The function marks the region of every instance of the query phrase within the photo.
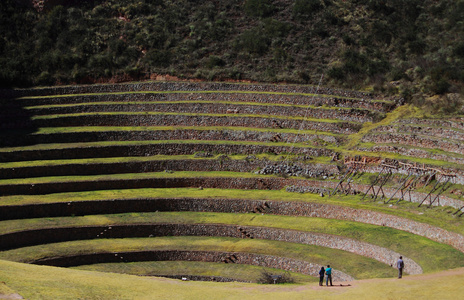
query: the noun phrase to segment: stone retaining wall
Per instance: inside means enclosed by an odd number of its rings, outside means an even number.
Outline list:
[[[89,93],[103,93],[120,92],[143,91],[239,91],[260,92],[293,93],[304,93],[313,94],[317,92],[318,94],[333,95],[345,97],[367,99],[372,99],[372,95],[364,92],[349,90],[341,90],[324,87],[317,88],[313,86],[295,85],[265,84],[244,84],[217,82],[158,82],[139,82],[135,83],[111,84],[79,85],[80,86],[59,86],[42,88],[28,89],[20,89],[9,92],[17,97],[22,96],[60,95],[66,94]],[[8,91],[2,91],[5,96]]]
[[[198,152],[203,152],[228,155],[233,154],[240,154],[251,155],[263,153],[272,153],[277,154],[286,153],[299,154],[309,156],[334,156],[334,151],[323,148],[298,147],[284,146],[274,146],[247,144],[218,144],[214,143],[210,144],[206,143],[179,143],[166,141],[162,143],[148,144],[136,144],[103,146],[85,145],[82,147],[65,146],[59,149],[21,150],[17,150],[13,151],[9,150],[3,151],[0,147],[0,162],[43,160],[69,159],[90,158],[116,157],[139,156],[168,155],[192,155]]]
[[[399,120],[395,123],[404,124],[423,125],[435,127],[439,127],[452,128],[464,130],[464,118],[457,118],[444,120],[440,119],[419,119],[411,118],[413,119],[409,119]]]
[[[111,214],[135,212],[174,211],[212,212],[233,213],[254,213],[309,217],[344,220],[389,227],[422,236],[438,242],[444,243],[464,252],[464,237],[459,234],[447,231],[441,228],[400,217],[368,210],[318,203],[253,200],[231,199],[199,199],[193,198],[171,199],[119,199],[100,201],[81,201],[27,205],[0,206],[0,220],[18,219],[73,216],[103,214]]]
[[[370,132],[377,132],[381,133],[383,132],[405,134],[413,134],[446,139],[451,140],[464,141],[464,132],[453,128],[433,127],[422,126],[414,125],[395,125],[391,126],[380,126]]]
[[[431,205],[436,206],[449,206],[458,209],[462,208],[464,205],[464,201],[456,199],[442,195],[440,195],[438,199]],[[404,196],[404,200],[412,202],[419,203],[423,201],[427,195],[427,193],[415,192],[408,192],[408,194]],[[391,198],[397,189],[398,188],[390,188],[382,187],[383,190],[387,198]],[[352,184],[352,185],[356,190],[365,192],[370,187],[366,185]],[[398,199],[401,196],[400,191],[394,196]],[[425,205],[429,205],[429,199],[422,204]],[[433,200],[437,194],[432,194],[432,198]],[[368,194],[372,194],[371,190]],[[376,187],[376,192],[378,189]]]
[[[268,160],[263,160],[251,158],[244,160],[229,159],[226,155],[217,159],[196,159],[174,160],[155,160],[135,162],[107,163],[62,164],[58,165],[6,168],[0,168],[0,179],[24,178],[58,176],[95,175],[154,172],[169,171],[221,171],[244,172],[250,172],[277,164]],[[298,167],[305,171],[305,174],[312,174],[312,176],[305,175],[309,177],[335,176],[339,174],[338,168],[334,165],[322,164],[306,164],[295,162],[293,166]]]
[[[386,143],[393,144],[408,145],[418,147],[433,149],[437,148],[448,152],[452,152],[460,154],[464,154],[464,147],[462,143],[458,141],[449,141],[441,139],[419,135],[409,134],[387,133],[382,134],[370,134],[366,135],[362,138],[362,142]]]
[[[257,131],[252,128],[242,130],[238,129],[221,129],[213,130],[172,128],[168,130],[147,130],[115,131],[107,130],[85,132],[85,131],[61,133],[39,134],[32,133],[19,136],[17,133],[5,134],[0,135],[0,146],[12,146],[42,144],[57,143],[83,143],[103,141],[133,141],[156,140],[198,140],[231,141],[270,142],[292,143],[311,142],[314,144],[324,144],[328,143],[332,144],[339,145],[346,140],[344,136],[338,136],[323,134],[286,133],[281,131]]]
[[[338,107],[364,109],[385,113],[390,111],[396,106],[394,102],[376,101],[371,101],[366,99],[344,98],[333,97],[320,95],[308,96],[297,94],[274,94],[252,93],[235,93],[230,91],[228,92],[219,92],[211,93],[203,92],[187,93],[181,92],[177,93],[173,92],[165,93],[161,92],[145,93],[115,94],[73,95],[50,97],[44,97],[24,98],[19,101],[24,106],[52,105],[61,104],[92,103],[93,102],[153,102],[157,101],[161,102],[178,101],[194,101],[198,103],[209,101],[216,101],[239,102],[269,104],[287,104],[294,105]]]
[[[377,121],[383,117],[378,113],[366,110],[333,108],[333,109],[290,106],[262,105],[256,105],[213,103],[156,103],[134,104],[130,103],[126,104],[114,104],[111,102],[105,105],[100,104],[73,106],[65,106],[32,108],[27,110],[30,114],[35,115],[74,114],[74,113],[117,112],[163,112],[207,114],[233,114],[252,115],[300,117],[305,116],[312,118],[323,119],[333,119],[346,121],[363,122],[370,122]]]
[[[272,118],[267,116],[259,117],[249,117],[237,115],[212,116],[204,115],[183,115],[171,113],[172,114],[149,114],[140,113],[136,114],[112,114],[68,116],[64,116],[49,118],[37,118],[32,121],[34,127],[79,127],[85,124],[85,126],[143,126],[147,127],[154,126],[206,126],[211,127],[215,126],[232,127],[266,128],[306,130],[313,130],[343,134],[349,134],[357,132],[361,127],[360,123],[340,122],[325,122],[306,120],[300,120],[280,118]]]
[[[151,251],[129,252],[107,253],[97,253],[77,255],[62,257],[45,258],[31,262],[30,263],[41,265],[46,265],[62,267],[68,267],[101,263],[114,263],[142,261],[192,261],[239,264],[251,265],[269,268],[274,268],[313,276],[317,277],[320,269],[321,265],[315,264],[305,261],[282,257],[267,255],[250,253],[228,252],[198,251],[165,250],[163,251]],[[338,270],[334,270],[333,275],[333,279],[338,282],[353,281],[354,278]]]
[[[209,177],[187,178],[171,178],[152,178],[130,179],[101,179],[89,178],[85,180],[64,182],[59,181],[46,183],[32,183],[0,185],[0,194],[4,196],[7,195],[36,195],[56,193],[104,190],[112,190],[146,188],[180,188],[187,187],[210,188],[253,190],[279,190],[288,185],[292,185],[316,187],[334,187],[336,183],[332,182],[296,179],[290,179],[271,177],[267,178],[263,177],[251,178],[229,177]]]
[[[450,155],[435,153],[425,150],[427,149],[415,148],[410,148],[406,146],[397,145],[393,146],[387,145],[377,145],[368,148],[358,147],[357,150],[368,152],[389,152],[411,157],[420,158],[425,158],[450,162],[458,164],[464,164],[464,158],[459,157]],[[463,172],[456,169],[452,169],[446,168],[453,172]],[[460,181],[460,184],[464,184],[464,181]],[[463,177],[462,175],[459,177]]]
[[[338,182],[285,178],[268,177],[250,178],[223,177],[219,178],[202,177],[198,178],[156,178],[132,179],[97,180],[89,178],[88,180],[68,182],[58,182],[27,184],[18,184],[0,185],[0,194],[5,195],[36,195],[54,193],[118,189],[153,188],[174,188],[191,187],[206,188],[239,189],[246,190],[250,189],[267,190],[279,190],[289,186],[323,188],[335,188]],[[448,206],[458,209],[464,206],[463,201],[444,196],[440,196],[439,200],[434,202],[433,205]],[[426,194],[417,192],[411,192],[411,199],[408,198],[404,199],[414,202],[420,202],[425,198]],[[354,190],[360,192],[365,192],[369,187],[368,185],[354,184],[350,184]],[[396,190],[392,188],[383,188],[386,196],[391,197]],[[426,201],[424,205],[429,204]],[[371,190],[368,194],[372,194]]]
[[[21,247],[67,241],[104,238],[150,237],[159,236],[211,236],[240,238],[263,239],[320,246],[347,251],[359,255],[371,258],[392,266],[396,261],[400,254],[385,248],[340,236],[318,233],[263,227],[210,224],[149,224],[147,225],[123,225],[53,228],[23,231],[0,235],[1,245],[1,250],[13,249]],[[406,265],[405,272],[411,274],[422,274],[422,268],[413,260],[403,256]]]

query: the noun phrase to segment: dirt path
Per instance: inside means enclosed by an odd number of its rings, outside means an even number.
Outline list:
[[[4,300],[5,299],[24,299],[22,296],[16,293],[5,284],[5,282],[0,282],[0,299]]]

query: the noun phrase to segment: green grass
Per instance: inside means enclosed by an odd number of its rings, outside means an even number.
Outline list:
[[[442,126],[430,124],[424,125],[426,124],[412,123],[400,123],[397,121],[389,125],[393,128],[396,128],[398,133],[405,133],[409,132],[403,129],[399,129],[402,127],[407,128],[419,128],[419,130],[424,127],[436,129],[442,129],[455,131],[459,133],[464,134],[464,130],[462,129],[449,126]]]
[[[373,152],[361,150],[345,150],[344,147],[339,147],[339,150],[343,155],[352,157],[355,156],[378,157],[385,159],[386,158],[398,160],[404,162],[417,163],[422,164],[426,164],[432,166],[440,167],[461,168],[461,165],[455,163],[451,163],[447,161],[425,158],[415,157],[406,155],[398,154],[391,152],[383,152],[377,151]],[[372,147],[375,143],[357,143],[355,148],[362,147]],[[417,148],[417,149],[426,150],[437,151],[438,149]],[[388,145],[386,144],[378,143],[375,145]],[[336,151],[336,146],[330,149]]]
[[[135,173],[99,175],[66,176],[39,177],[31,178],[5,179],[0,181],[0,186],[4,185],[21,184],[60,183],[86,181],[118,180],[152,179],[167,178],[246,178],[257,178],[278,177],[275,175],[259,175],[252,173],[221,171],[180,171],[166,172],[163,171],[159,172]]]
[[[289,107],[299,108],[303,110],[306,109],[335,110],[342,110],[351,111],[352,109],[358,111],[370,111],[362,108],[355,108],[331,106],[300,105],[298,104],[273,103],[253,102],[229,101],[196,100],[180,100],[178,101],[112,101],[90,102],[81,103],[59,104],[37,105],[24,107],[26,110],[35,109],[42,109],[62,107],[81,107],[103,105],[111,106],[112,105],[142,105],[165,104],[195,104],[199,103],[206,104],[219,104],[226,105],[249,106],[258,106]]]
[[[404,105],[397,108],[391,112],[387,113],[385,118],[380,121],[376,123],[367,122],[363,123],[363,126],[357,133],[349,135],[349,141],[345,148],[350,149],[355,147],[361,140],[363,136],[367,134],[372,130],[378,127],[383,126],[389,125],[397,120],[406,116],[416,115],[420,114],[420,111],[414,107],[410,105]]]
[[[308,148],[308,143],[295,143],[273,142],[230,141],[216,141],[194,140],[158,140],[156,141],[107,141],[97,142],[75,143],[66,143],[40,144],[28,146],[14,147],[8,147],[0,148],[0,153],[19,151],[26,151],[56,149],[67,149],[89,147],[122,146],[130,146],[164,144],[200,144],[223,145],[237,145],[278,146],[300,148]],[[455,167],[460,168],[460,165],[444,161],[425,158],[419,158],[387,152],[373,152],[351,149],[347,150],[347,146],[341,146],[327,145],[323,148],[340,153],[345,156],[356,156],[379,157],[419,163],[423,163],[428,165],[440,167]],[[346,135],[350,140],[349,145],[354,145],[368,147],[374,145],[371,143],[358,143],[361,137],[351,139],[351,135]],[[439,149],[424,149],[423,150],[434,152],[438,154],[447,154]],[[327,132],[312,131],[308,131],[307,134],[315,134],[332,135]],[[53,133],[52,129],[47,133]],[[322,162],[328,162],[325,158]],[[320,147],[312,147],[315,148],[322,148]],[[317,162],[317,157],[314,158]],[[265,132],[267,129],[263,129]],[[335,133],[333,136],[337,136]]]
[[[97,215],[78,217],[68,217],[18,220],[4,221],[0,223],[0,232],[4,233],[43,228],[52,228],[74,226],[108,226],[116,224],[168,223],[191,224],[220,224],[279,228],[339,235],[373,244],[396,251],[416,261],[427,272],[464,266],[464,254],[448,245],[441,244],[419,236],[402,231],[386,227],[332,219],[250,214],[216,213],[182,212],[157,212],[153,213],[133,213],[106,215]]]
[[[238,127],[216,126],[140,126],[132,126],[134,127],[126,126],[83,126],[81,127],[52,127],[40,128],[33,134],[46,134],[67,133],[90,132],[106,132],[119,131],[123,132],[144,131],[160,131],[164,130],[166,131],[185,130],[208,131],[242,131],[265,132],[300,134],[318,134],[338,137],[342,137],[346,135],[329,132],[316,130],[307,130],[271,128]]]
[[[293,116],[264,115],[244,114],[224,114],[202,113],[159,112],[98,112],[94,113],[90,112],[88,113],[57,114],[50,115],[46,115],[34,116],[30,118],[33,120],[48,120],[60,118],[78,117],[91,116],[136,116],[140,115],[145,116],[161,116],[165,115],[170,116],[193,116],[216,117],[239,118],[247,117],[248,118],[258,118],[269,119],[290,120],[323,123],[344,123],[359,124],[358,122],[350,121],[342,121],[335,119],[323,119],[303,117]]]
[[[215,276],[244,281],[257,282],[264,270],[272,274],[282,274],[285,272],[279,269],[267,268],[257,266],[234,264],[212,263],[208,262],[166,261],[157,261],[155,262],[112,263],[97,264],[74,267],[72,269],[126,274],[144,276],[157,276],[161,275],[165,276],[182,275]],[[289,272],[290,276],[298,283],[316,282],[319,278],[294,272]]]
[[[464,277],[462,272],[447,272],[442,274],[407,276],[402,280],[391,279],[360,281],[352,283],[352,287],[316,289],[317,283],[301,284],[267,285],[239,283],[185,282],[176,280],[160,279],[122,274],[108,273],[30,265],[4,261],[0,261],[0,280],[27,299],[100,299],[105,300],[126,299],[232,299],[358,299],[456,299],[456,295],[464,294],[464,288],[462,284]]]
[[[463,142],[459,140],[455,140],[450,138],[438,137],[422,134],[413,133],[405,132],[397,132],[392,134],[396,134],[400,136],[412,136],[426,139],[442,141],[447,143],[454,144],[460,143]],[[374,135],[388,135],[391,133],[379,132],[375,132]],[[432,148],[422,147],[425,149],[435,149],[439,150],[439,148]]]
[[[221,160],[222,154],[217,154],[210,157],[198,157],[194,155],[166,155],[144,156],[105,157],[101,158],[66,159],[56,160],[42,160],[20,161],[0,163],[0,170],[5,169],[48,166],[56,166],[72,164],[100,164],[123,163],[151,162],[160,161],[189,161],[193,160],[198,161]],[[298,158],[297,156],[293,155],[284,156],[280,155],[262,154],[254,155],[255,159],[276,162],[284,162],[289,159],[289,163]],[[330,157],[319,156],[309,160],[311,164],[321,163],[326,164],[333,164]],[[227,155],[227,159],[241,161],[246,159],[249,155]]]
[[[24,151],[56,149],[69,149],[87,147],[85,148],[93,147],[116,146],[134,146],[145,145],[168,144],[197,144],[220,145],[243,145],[266,146],[276,147],[277,146],[290,147],[289,143],[279,142],[261,142],[239,141],[213,141],[191,140],[159,140],[155,141],[107,141],[99,142],[77,143],[65,143],[43,144],[38,144],[29,146],[13,147],[8,147],[0,148],[0,153],[19,151]],[[308,148],[307,144],[303,143],[294,143],[291,147],[300,148]],[[323,147],[328,149],[337,148],[333,147]]]
[[[164,188],[156,189],[147,189],[107,190],[49,194],[37,196],[35,195],[16,195],[0,197],[0,201],[1,205],[13,205],[47,203],[82,201],[92,201],[118,199],[157,198],[183,198],[187,197],[196,198],[219,199],[239,199],[285,201],[318,202],[334,205],[376,211],[382,213],[394,215],[416,221],[425,223],[464,235],[464,219],[451,215],[455,210],[448,207],[435,207],[429,208],[425,206],[417,207],[417,204],[403,201],[397,205],[391,206],[383,204],[383,202],[373,202],[368,199],[361,202],[361,196],[343,196],[337,195],[330,197],[321,198],[316,194],[304,193],[306,194],[294,193],[290,193],[283,190],[247,190],[180,188]]]
[[[141,91],[119,92],[92,93],[69,94],[57,95],[35,96],[29,96],[25,97],[17,98],[18,100],[25,99],[42,99],[53,98],[72,97],[81,96],[104,95],[120,95],[143,94],[246,94],[269,95],[285,95],[298,96],[319,97],[323,97],[345,99],[358,100],[358,98],[347,97],[334,95],[317,94],[309,93],[300,93],[270,92],[248,91],[230,90],[220,91],[222,90],[212,91],[207,91],[204,90],[200,91]],[[370,102],[384,103],[389,104],[393,103],[393,101],[385,100],[378,100],[367,100]]]
[[[168,250],[191,251],[207,251],[251,253],[291,258],[321,265],[331,264],[336,269],[346,273],[358,279],[362,279],[378,277],[390,277],[394,271],[391,267],[376,260],[340,250],[317,246],[268,240],[246,239],[215,237],[176,236],[174,237],[139,238],[87,240],[57,243],[27,247],[1,252],[0,259],[21,262],[27,262],[48,257],[69,256],[81,254],[125,252],[138,251],[161,251]]]
[[[5,169],[26,167],[47,166],[54,166],[70,164],[99,164],[122,163],[151,162],[156,161],[183,161],[195,160],[197,161],[220,160],[222,156],[221,154],[217,154],[210,157],[197,157],[194,155],[161,155],[138,157],[129,157],[131,156],[123,157],[91,158],[83,159],[42,160],[12,162],[0,163],[0,170]],[[287,160],[291,162],[299,157],[295,155],[288,155],[284,157],[280,155],[262,153],[264,154],[253,155],[255,159],[276,162],[281,162]],[[316,163],[333,164],[330,157],[317,156],[310,160],[312,165]],[[227,155],[228,159],[233,160],[246,160],[249,155]]]

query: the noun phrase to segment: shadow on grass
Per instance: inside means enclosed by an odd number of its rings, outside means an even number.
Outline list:
[[[31,113],[24,108],[20,100],[16,99],[19,95],[15,90],[7,89],[0,89],[0,147],[9,147],[29,145],[36,143],[31,137],[30,134],[36,132],[38,128],[33,124]]]

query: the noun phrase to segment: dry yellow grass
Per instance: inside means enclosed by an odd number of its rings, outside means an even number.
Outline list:
[[[351,282],[351,286],[319,287],[317,283],[305,284],[277,285],[267,285],[236,283],[188,282],[161,278],[140,277],[121,274],[114,274],[21,264],[12,262],[0,261],[0,281],[4,282],[10,288],[27,299],[184,299],[330,299],[455,299],[464,294],[464,268],[423,275],[407,276],[400,280],[395,278],[389,279],[380,279],[362,280]]]

